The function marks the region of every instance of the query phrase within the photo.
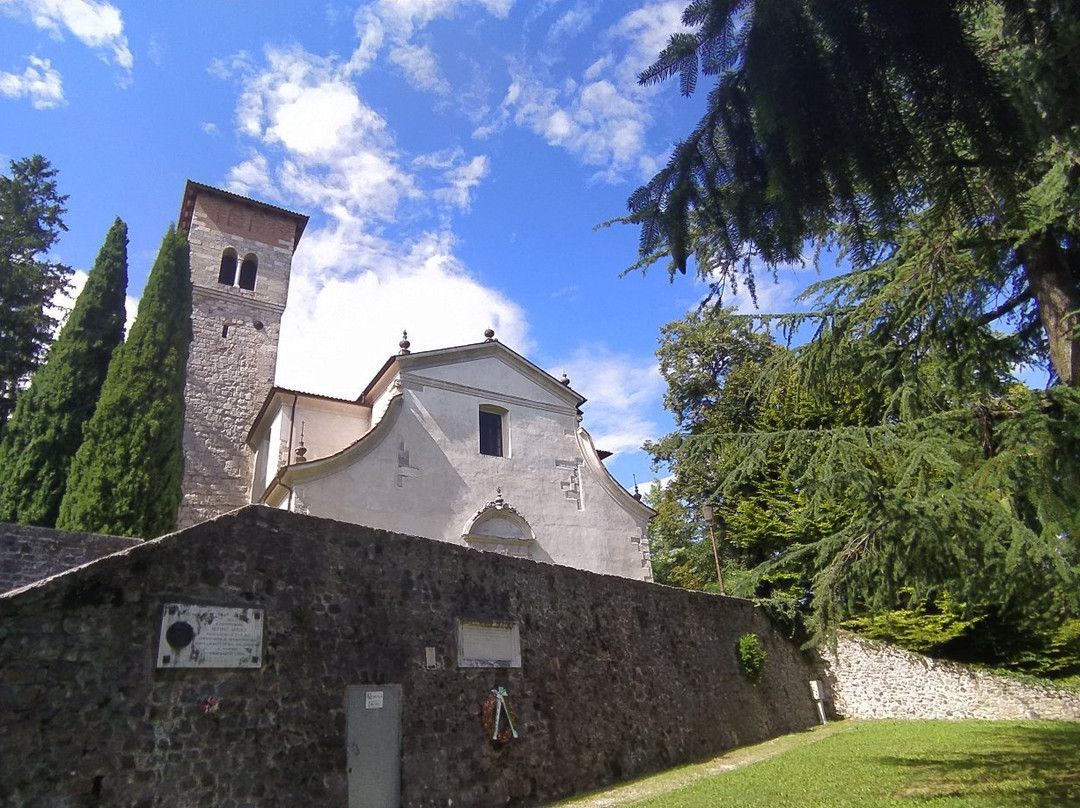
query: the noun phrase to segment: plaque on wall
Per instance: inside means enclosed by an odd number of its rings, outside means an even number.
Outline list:
[[[480,621],[459,619],[457,623],[458,643],[458,667],[490,667],[521,668],[520,636],[517,622],[489,621]]]
[[[164,604],[157,658],[157,668],[260,668],[262,663],[262,646],[265,611],[261,608],[226,607],[171,603]]]

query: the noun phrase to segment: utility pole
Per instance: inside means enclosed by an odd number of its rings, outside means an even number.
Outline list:
[[[708,524],[708,528],[713,550],[719,588],[720,595],[726,595],[718,549],[718,544],[714,529],[715,509],[712,504],[708,503],[701,506],[701,512]],[[721,526],[721,541],[723,537],[723,526]]]

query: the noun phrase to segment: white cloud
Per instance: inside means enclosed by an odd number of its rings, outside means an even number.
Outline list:
[[[580,5],[561,15],[548,31],[548,39],[554,41],[575,37],[583,32],[593,19],[593,9]]]
[[[490,162],[487,156],[480,155],[463,164],[450,166],[445,173],[446,186],[436,191],[437,197],[445,201],[454,207],[464,210],[469,210],[472,200],[473,192],[488,173],[490,166]]]
[[[597,177],[616,182],[625,170],[636,167],[645,148],[645,130],[650,118],[642,98],[634,98],[636,90],[621,90],[605,78],[578,85],[571,83],[561,91],[547,86],[526,72],[519,72],[514,77],[502,105],[504,118],[533,131],[550,145],[563,147],[587,165],[602,167]],[[481,135],[489,131],[482,129],[476,133]]]
[[[120,10],[110,3],[93,0],[0,0],[0,11],[18,19],[26,20],[38,28],[50,32],[55,38],[61,38],[66,31],[85,45],[104,53],[130,77],[134,59],[123,31],[123,21]]]
[[[388,356],[397,352],[403,329],[407,329],[413,352],[482,341],[485,328],[493,327],[499,339],[515,350],[526,353],[530,349],[524,312],[501,294],[476,282],[453,255],[453,243],[448,234],[426,234],[402,249],[374,237],[342,232],[340,228],[329,228],[306,235],[297,254],[290,291],[290,303],[283,321],[277,380],[282,386],[346,398],[356,397]]]
[[[233,54],[226,59],[220,58],[211,59],[207,67],[207,72],[212,76],[221,80],[228,80],[238,76],[250,74],[253,70],[252,57],[247,51],[242,50]]]
[[[158,37],[154,36],[151,39],[147,48],[147,55],[151,62],[156,66],[160,66],[164,60],[167,50],[165,43],[161,41]]]
[[[773,270],[757,259],[752,264],[756,297],[756,306],[744,276],[740,271],[735,285],[725,284],[718,304],[728,307],[733,307],[741,314],[770,314],[808,311],[811,307],[806,303],[796,299],[810,283],[836,273],[837,268],[822,264],[819,275],[812,267],[814,262],[812,256],[805,256],[802,265],[796,264],[778,266]],[[700,290],[700,297],[705,297],[708,281],[697,278],[694,287]]]
[[[780,268],[775,279],[769,270],[759,269],[755,274],[756,308],[744,279],[740,279],[738,288],[725,294],[723,302],[724,306],[734,306],[743,314],[792,312],[806,309],[805,305],[796,304],[795,299],[803,290],[807,282],[806,277],[796,279],[793,268]]]
[[[646,152],[646,129],[653,122],[648,103],[657,90],[638,86],[637,74],[654,60],[672,33],[680,28],[684,0],[651,3],[626,15],[598,39],[599,55],[583,72],[579,80],[556,82],[536,73],[536,66],[511,68],[511,81],[499,110],[476,128],[473,136],[484,139],[511,123],[529,129],[551,145],[565,149],[586,165],[598,167],[594,179],[619,183],[629,170],[645,177],[656,165],[655,156]],[[557,40],[574,35],[590,21],[590,11],[582,5],[563,14],[549,29],[549,38]]]
[[[384,22],[398,36],[407,37],[436,19],[450,17],[471,6],[479,6],[498,18],[505,18],[513,4],[513,0],[378,0],[373,5],[374,14]]]
[[[49,60],[31,56],[28,65],[21,74],[0,71],[0,93],[10,98],[27,97],[35,109],[44,110],[60,107],[66,103],[60,73],[53,68]]]
[[[267,158],[263,155],[256,153],[249,159],[235,166],[229,171],[226,184],[229,190],[244,196],[254,197],[263,196],[271,196],[276,192],[270,174],[270,167]]]
[[[602,345],[579,349],[569,357],[549,364],[551,374],[557,377],[564,372],[570,377],[571,387],[589,399],[583,407],[585,426],[592,436],[597,447],[617,454],[637,451],[644,441],[660,434],[658,427],[647,415],[663,393],[664,383],[655,358],[614,353]]]
[[[344,71],[350,75],[361,72],[370,66],[385,45],[390,48],[390,60],[404,71],[408,79],[419,89],[445,94],[450,89],[443,78],[434,54],[429,47],[412,43],[413,35],[437,19],[451,17],[470,7],[478,6],[498,19],[506,18],[514,0],[376,0],[376,2],[362,6],[357,10],[354,20],[359,43]]]
[[[610,31],[613,37],[627,44],[628,48],[622,55],[617,70],[620,81],[636,81],[637,75],[646,67],[652,64],[667,45],[672,34],[684,29],[681,18],[686,5],[685,0],[663,0],[642,7],[626,15]]]
[[[416,89],[428,91],[441,95],[447,95],[450,91],[450,85],[442,75],[434,54],[428,45],[416,45],[404,44],[390,49],[389,60],[401,68],[410,82]]]
[[[241,192],[267,189],[275,183],[301,206],[318,208],[342,220],[352,217],[393,219],[401,200],[419,196],[413,177],[403,168],[384,119],[362,101],[356,88],[333,62],[295,48],[268,48],[266,69],[249,77],[237,105],[237,126],[269,151],[283,155],[273,169],[265,155],[260,160],[248,161],[232,171],[230,181],[242,186]],[[257,182],[244,177],[255,174]]]
[[[459,148],[432,155],[409,158],[400,152],[385,119],[363,101],[345,66],[295,47],[266,49],[267,65],[260,71],[241,64],[237,69],[244,82],[236,113],[238,129],[257,143],[253,156],[229,172],[230,190],[274,196],[274,188],[301,209],[316,209],[342,222],[394,222],[404,202],[409,202],[408,215],[414,217],[433,203],[451,209],[469,209],[474,191],[490,169],[486,155],[468,156]]]

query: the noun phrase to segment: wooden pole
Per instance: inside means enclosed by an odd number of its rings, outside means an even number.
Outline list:
[[[715,513],[713,504],[706,504],[701,507],[701,511],[707,522],[713,551],[718,581],[719,591],[721,595],[726,595],[718,549],[718,545],[714,529],[714,523]]]

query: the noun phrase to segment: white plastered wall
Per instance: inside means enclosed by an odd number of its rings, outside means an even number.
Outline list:
[[[437,366],[402,368],[399,395],[393,399],[381,423],[358,444],[334,457],[290,469],[287,482],[296,495],[299,509],[317,515],[457,543],[477,512],[496,498],[499,487],[506,503],[531,525],[537,540],[528,550],[531,558],[629,578],[650,579],[645,529],[651,511],[633,500],[604,470],[587,436],[579,428],[575,394],[505,361],[497,353]],[[478,410],[484,403],[504,409],[509,422],[509,456],[493,457],[478,453]]]

